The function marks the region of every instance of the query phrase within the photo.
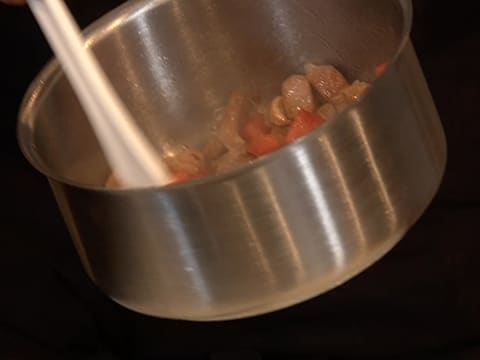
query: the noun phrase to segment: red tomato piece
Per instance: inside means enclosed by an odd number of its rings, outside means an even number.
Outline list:
[[[272,152],[279,149],[282,145],[277,136],[269,134],[260,134],[254,138],[248,143],[246,148],[247,152],[253,155],[257,156],[261,156]]]
[[[200,171],[200,172],[196,174],[192,174],[185,172],[179,172],[174,174],[174,180],[170,183],[172,184],[176,184],[200,178],[208,175],[209,174],[205,171]]]
[[[191,179],[192,179],[192,175],[189,174],[185,172],[181,172],[174,174],[174,179],[171,184],[175,184],[185,182]]]
[[[284,145],[286,142],[286,138],[288,131],[288,127],[283,127],[273,126],[271,129],[270,134],[276,138],[279,142],[280,144]]]
[[[385,63],[377,65],[375,69],[375,73],[377,77],[381,75],[386,69],[388,65],[387,63]]]
[[[260,135],[268,134],[269,130],[270,130],[265,123],[265,119],[263,114],[258,114],[248,120],[240,131],[240,135],[245,141],[250,142],[255,138]]]
[[[288,144],[311,131],[325,123],[326,121],[324,118],[316,114],[312,113],[302,110],[295,119],[291,125],[288,132],[286,140]]]

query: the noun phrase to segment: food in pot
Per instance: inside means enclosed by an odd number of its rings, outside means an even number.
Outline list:
[[[283,82],[282,87],[282,99],[286,114],[290,119],[294,119],[298,114],[302,110],[313,112],[315,107],[311,86],[308,79],[302,75],[292,75]]]
[[[288,77],[281,86],[281,95],[277,96],[266,106],[256,102],[239,92],[233,94],[225,108],[220,122],[202,150],[185,147],[171,147],[164,153],[164,160],[175,176],[175,183],[210,175],[220,174],[229,171],[269,153],[273,152],[305,135],[330,120],[340,112],[357,101],[370,85],[365,82],[357,80],[350,84],[341,72],[332,65],[305,64],[305,75],[298,74]],[[120,182],[111,175],[107,180],[105,187],[121,187]],[[378,77],[385,70],[386,64],[375,67],[375,73]]]
[[[304,68],[308,80],[317,91],[322,102],[329,102],[331,98],[344,88],[348,86],[348,83],[344,76],[332,65],[322,65],[306,64]]]

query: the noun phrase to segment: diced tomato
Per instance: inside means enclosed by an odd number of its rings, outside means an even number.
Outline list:
[[[271,134],[259,134],[248,143],[246,148],[247,152],[253,155],[257,156],[261,156],[272,152],[279,149],[282,145],[278,138]]]
[[[286,140],[288,144],[311,131],[326,122],[324,118],[316,114],[312,113],[302,110],[297,116],[291,125],[288,132]]]
[[[186,172],[178,172],[174,174],[174,180],[170,183],[172,184],[176,184],[200,178],[208,175],[209,174],[205,171],[201,171],[196,174],[190,174]]]
[[[190,180],[192,177],[193,176],[185,172],[179,172],[175,174],[174,175],[174,179],[171,184],[175,184],[184,182]]]
[[[260,135],[268,134],[269,130],[270,130],[265,123],[265,119],[263,114],[257,114],[245,123],[245,124],[240,131],[240,135],[245,141],[250,142],[255,138]]]
[[[375,69],[375,73],[377,77],[381,75],[386,69],[388,65],[387,63],[385,63],[377,65]]]
[[[288,127],[283,127],[273,126],[270,132],[271,135],[277,138],[277,139],[283,146],[286,142],[286,138],[288,131]]]

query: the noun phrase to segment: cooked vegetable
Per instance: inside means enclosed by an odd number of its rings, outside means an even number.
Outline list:
[[[336,68],[330,65],[305,64],[305,75],[292,75],[285,80],[281,87],[281,94],[268,103],[255,102],[238,92],[233,94],[224,110],[222,118],[217,128],[201,151],[185,147],[171,147],[165,151],[164,159],[175,177],[174,183],[186,181],[204,176],[226,172],[277,150],[283,146],[296,140],[322,125],[359,99],[369,87],[369,84],[358,80],[350,84]],[[112,174],[107,180],[106,187],[122,187]],[[386,63],[376,67],[375,71],[377,75],[385,70]]]
[[[250,141],[247,145],[247,152],[258,157],[272,152],[279,149],[282,145],[278,138],[271,134],[261,134]]]
[[[304,111],[301,111],[295,119],[290,128],[286,138],[287,144],[301,137],[323,124],[326,120],[320,116],[316,114]]]
[[[376,66],[375,71],[376,76],[379,76],[384,73],[388,65],[387,63],[382,63],[384,64],[380,64]]]
[[[270,130],[265,123],[265,117],[261,114],[257,114],[246,122],[240,131],[240,136],[247,142],[251,141],[260,135],[268,134]]]

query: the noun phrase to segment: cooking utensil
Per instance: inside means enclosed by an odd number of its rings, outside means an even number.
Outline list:
[[[114,89],[108,81],[90,50],[84,48],[84,40],[74,19],[62,0],[28,0],[28,4],[52,47],[85,110],[109,162],[112,166],[116,175],[123,184],[133,186],[144,186],[165,185],[171,181],[171,174],[151,145],[147,141],[132,119],[127,109],[119,99]]]
[[[244,0],[240,1],[218,0],[132,0],[93,24],[86,33],[87,41],[144,133],[160,152],[168,142],[200,147],[210,135],[215,118],[233,90],[244,89],[265,99],[278,94],[281,82],[292,73],[300,72],[306,62],[334,64],[351,79],[374,81],[374,68],[385,61],[391,65],[359,102],[322,127],[277,152],[227,174],[163,188],[111,190],[101,186],[111,171],[77,100],[57,63],[53,61],[34,81],[25,99],[19,122],[19,143],[30,162],[48,177],[86,270],[98,287],[120,304],[139,312],[162,317],[195,320],[235,319],[280,309],[318,295],[341,284],[378,260],[394,246],[423,212],[437,191],[446,163],[446,144],[441,124],[409,37],[413,10],[409,0],[296,0]]]

